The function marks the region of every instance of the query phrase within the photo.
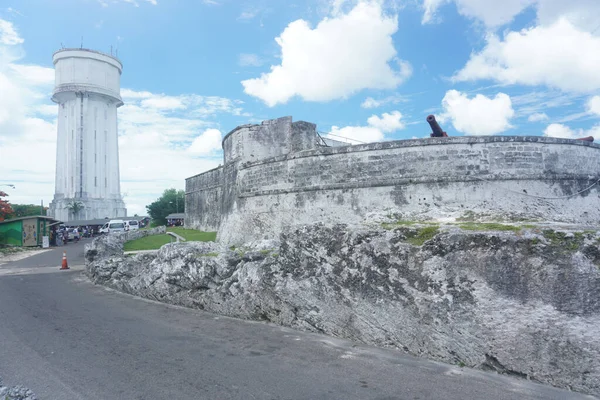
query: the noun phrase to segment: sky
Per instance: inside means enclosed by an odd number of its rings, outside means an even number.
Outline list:
[[[185,179],[222,164],[221,138],[236,126],[286,116],[315,123],[320,134],[355,143],[428,137],[430,130],[424,118],[433,112],[449,136],[502,135],[550,136],[572,138],[593,136],[600,141],[600,1],[596,0],[65,0],[0,0],[0,189],[8,193],[11,203],[49,203],[54,195],[57,107],[50,99],[54,82],[52,53],[63,47],[85,47],[115,55],[122,61],[121,92],[125,105],[118,109],[121,192],[130,214],[146,215],[146,207],[168,188],[185,189]]]

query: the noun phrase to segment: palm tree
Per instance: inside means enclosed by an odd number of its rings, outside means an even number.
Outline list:
[[[85,207],[83,203],[77,201],[73,201],[68,204],[67,204],[66,208],[70,210],[73,214],[74,218],[77,218],[78,215],[81,210]]]

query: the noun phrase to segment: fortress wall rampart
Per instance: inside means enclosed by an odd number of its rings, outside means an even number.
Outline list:
[[[458,217],[469,211],[495,218],[520,218],[573,223],[597,223],[600,218],[598,185],[577,195],[600,179],[600,146],[587,142],[556,138],[495,136],[436,138],[385,142],[343,147],[313,148],[310,140],[296,147],[302,150],[259,160],[237,157],[223,167],[221,193],[209,188],[218,176],[206,177],[202,174],[188,179],[188,197],[192,208],[186,208],[186,224],[199,229],[219,226],[219,241],[233,243],[274,236],[292,225],[318,222],[331,223],[361,223],[369,213],[398,213],[406,218],[435,219]],[[214,204],[217,196],[221,196],[219,209]],[[311,124],[307,124],[305,131],[311,133]]]
[[[330,188],[352,188],[358,186],[376,186],[398,183],[437,181],[476,180],[478,176],[483,179],[496,180],[550,179],[559,180],[596,176],[600,171],[600,155],[596,146],[578,145],[585,142],[560,142],[540,140],[536,141],[513,141],[515,137],[498,137],[494,140],[482,141],[478,138],[422,139],[318,150],[269,159],[258,162],[242,164],[239,175],[240,195],[266,194],[272,191],[287,191],[320,190]]]
[[[219,167],[201,174],[186,179],[186,188],[185,205],[186,215],[185,222],[186,226],[206,231],[216,231],[219,227],[221,216],[221,208],[223,192],[223,166]]]
[[[292,225],[318,222],[331,223],[361,223],[369,213],[381,212],[399,213],[407,218],[436,219],[462,216],[468,211],[499,218],[518,218],[577,223],[596,223],[600,218],[597,208],[599,193],[597,185],[582,194],[567,198],[557,198],[571,195],[587,188],[600,178],[600,147],[577,141],[536,137],[498,137],[476,138],[455,138],[411,140],[308,151],[251,163],[240,164],[237,177],[237,198],[232,212],[223,214],[218,240],[233,243],[273,236]]]

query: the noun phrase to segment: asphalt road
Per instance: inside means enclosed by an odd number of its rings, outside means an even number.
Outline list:
[[[373,348],[326,336],[300,332],[264,323],[243,321],[144,300],[92,285],[77,266],[83,262],[83,241],[0,266],[0,375],[7,385],[21,384],[30,388],[43,400],[92,399],[380,399],[577,399],[589,397],[509,377],[417,359],[396,351]],[[59,271],[63,248],[67,250],[71,271]]]

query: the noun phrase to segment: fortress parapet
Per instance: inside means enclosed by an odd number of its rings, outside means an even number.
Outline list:
[[[256,125],[243,125],[236,128],[227,134],[222,141],[225,165],[232,162],[253,162],[297,152],[314,149],[317,145],[317,138],[316,125],[305,121],[292,122],[292,117],[284,117],[266,121]]]

